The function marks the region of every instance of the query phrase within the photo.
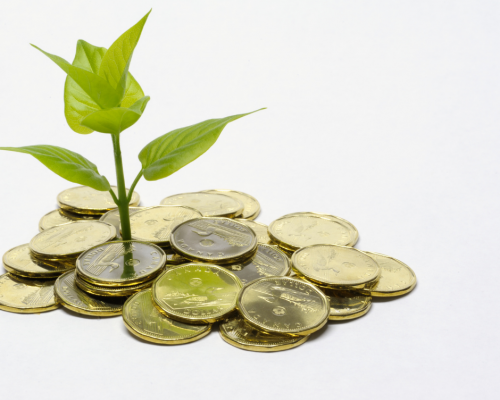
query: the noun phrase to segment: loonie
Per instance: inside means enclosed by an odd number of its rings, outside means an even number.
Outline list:
[[[49,228],[74,221],[76,219],[73,219],[60,213],[59,210],[53,210],[42,217],[39,222],[39,230],[40,232]]]
[[[348,320],[357,318],[363,316],[370,310],[372,302],[371,296],[356,291],[350,290],[322,289],[325,294],[330,300],[330,311],[329,320]]]
[[[211,324],[199,325],[192,325],[170,319],[161,313],[155,306],[152,299],[151,289],[146,289],[134,295],[127,300],[124,306],[123,315],[123,319],[126,327],[132,334],[144,340],[159,344],[182,344],[196,341],[206,336],[211,330]]]
[[[140,284],[118,287],[115,286],[111,287],[101,286],[90,283],[86,281],[79,276],[78,271],[76,271],[75,278],[75,283],[77,287],[85,292],[96,296],[109,297],[126,297],[134,294],[151,286],[154,280],[150,280]]]
[[[187,263],[191,262],[190,261],[181,256],[176,253],[171,252],[171,249],[168,253],[167,251],[169,250],[163,249],[166,253],[166,262],[167,264],[176,265]]]
[[[211,193],[221,193],[233,198],[242,203],[244,207],[240,217],[238,218],[254,220],[259,214],[261,209],[260,204],[254,197],[242,192],[231,190],[224,190],[220,189],[218,190],[206,190],[202,192]]]
[[[237,200],[224,194],[217,193],[195,192],[193,193],[186,193],[170,196],[164,199],[159,203],[162,205],[168,205],[185,206],[193,208],[201,212],[204,217],[223,217],[232,218],[241,215],[243,208],[243,204]]]
[[[114,209],[109,211],[102,215],[99,219],[101,221],[106,222],[114,226],[117,232],[117,237],[121,237],[120,233],[121,229],[121,223],[120,219],[119,210],[118,209]],[[147,207],[129,207],[129,216],[131,216],[137,212],[146,208]]]
[[[247,226],[252,229],[255,233],[256,234],[258,243],[265,244],[272,244],[272,241],[268,233],[268,226],[264,224],[250,220],[238,218],[234,220],[237,221]]]
[[[61,208],[57,209],[60,215],[61,215],[68,218],[73,221],[84,220],[98,220],[100,216],[101,215],[85,214],[79,214],[65,210]]]

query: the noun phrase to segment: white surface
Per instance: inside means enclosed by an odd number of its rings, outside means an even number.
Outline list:
[[[72,61],[77,38],[105,47],[154,6],[130,68],[151,100],[142,120],[122,135],[128,183],[140,168],[136,155],[146,143],[169,130],[208,119],[268,107],[268,109],[230,124],[211,151],[173,176],[159,182],[141,182],[137,188],[145,205],[157,204],[166,195],[212,188],[232,188],[250,193],[260,200],[263,210],[257,221],[268,223],[287,212],[311,210],[342,216],[356,225],[361,235],[357,248],[389,254],[409,264],[417,272],[418,286],[409,296],[377,302],[365,317],[348,323],[331,324],[298,349],[274,354],[247,353],[223,342],[216,331],[195,344],[167,347],[142,343],[128,334],[120,318],[102,319],[82,318],[61,310],[39,315],[18,315],[0,311],[1,397],[5,399],[101,398],[240,399],[280,398],[383,399],[493,399],[498,391],[498,295],[499,158],[500,12],[496,1],[167,1],[132,2],[121,1],[2,1],[0,17],[2,146],[52,143],[80,152],[96,164],[114,182],[110,137],[99,133],[86,136],[71,132],[63,116],[63,72],[27,43],[31,43]],[[1,153],[1,252],[28,241],[36,233],[39,218],[55,207],[56,194],[72,185],[53,174],[28,155]]]

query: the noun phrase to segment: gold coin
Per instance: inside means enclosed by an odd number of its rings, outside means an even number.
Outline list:
[[[121,229],[121,222],[120,218],[119,211],[118,209],[114,209],[109,211],[102,215],[99,219],[101,221],[106,222],[114,226],[117,232],[117,237],[121,237],[120,233]],[[146,207],[129,207],[129,216],[131,216],[137,212],[146,209]]]
[[[303,276],[309,280],[319,284],[334,288],[364,288],[368,285],[372,284],[378,280],[380,276],[380,269],[375,260],[362,252],[351,247],[328,245],[314,245],[302,248],[294,253],[292,257],[292,266],[296,273]]]
[[[242,318],[242,317],[238,316],[227,320],[220,324],[219,328],[222,339],[233,346],[246,350],[260,352],[273,352],[291,349],[303,344],[307,340],[309,336],[294,336],[275,334],[271,334],[261,331],[249,324]]]
[[[416,286],[417,280],[414,271],[408,266],[402,262],[394,258],[382,254],[363,251],[366,254],[375,260],[381,269],[381,275],[378,283],[370,290],[372,297],[389,297],[402,295],[408,293]]]
[[[88,282],[81,278],[76,270],[75,279],[75,283],[77,287],[87,293],[98,296],[109,297],[126,297],[134,294],[151,286],[153,282],[153,280],[148,281],[144,283],[139,284],[120,287],[108,287],[96,285]]]
[[[14,275],[7,273],[0,276],[0,309],[3,310],[16,313],[39,313],[49,311],[58,308],[58,305],[54,295],[54,284],[55,280],[30,280],[14,276]]]
[[[120,287],[140,284],[150,280],[157,276],[165,266],[166,256],[163,250],[154,244],[141,242],[140,241],[115,241],[96,246],[82,253],[78,258],[76,262],[76,268],[80,278],[92,284],[100,286]]]
[[[243,284],[247,284],[260,278],[272,276],[287,276],[291,271],[291,262],[287,255],[278,248],[274,246],[259,244],[256,252],[251,258],[240,264],[232,264],[228,266],[228,269],[236,275],[240,279]]]
[[[99,191],[86,186],[79,186],[62,191],[57,197],[58,204],[62,209],[79,214],[94,214],[101,215],[110,210],[117,208],[117,206],[114,201],[109,192],[105,191]],[[130,206],[137,206],[140,201],[140,197],[138,193],[134,192],[130,202]],[[111,186],[112,190],[117,194],[117,186]],[[128,195],[128,189],[126,191]]]
[[[372,302],[371,296],[362,293],[357,291],[349,290],[326,289],[322,289],[325,294],[330,300],[330,311],[329,320],[348,320],[357,318],[363,316],[370,310]]]
[[[152,288],[153,300],[164,313],[171,318],[188,323],[201,324],[212,323],[222,319],[236,308],[236,298],[243,285],[235,275],[221,267],[208,264],[184,264],[166,271],[155,281]]]
[[[264,224],[250,220],[238,218],[234,220],[237,221],[247,226],[252,229],[255,233],[256,234],[258,243],[265,244],[272,244],[272,241],[268,233],[268,226]]]
[[[272,222],[269,227],[269,234],[272,240],[277,242],[280,246],[288,250],[294,251],[300,248],[316,244],[328,244],[348,246],[353,246],[357,241],[359,236],[356,228],[349,222],[341,218],[329,215],[309,212],[301,212],[286,215]]]
[[[100,216],[101,215],[87,214],[79,214],[65,210],[61,208],[57,209],[57,210],[61,216],[66,217],[72,221],[87,220],[98,220]]]
[[[243,204],[244,207],[241,215],[239,218],[252,220],[256,218],[260,212],[261,209],[260,204],[254,197],[242,192],[231,190],[217,189],[212,190],[206,190],[202,192],[211,193],[221,193],[233,198]]]
[[[116,231],[114,227],[107,223],[99,221],[75,221],[75,222],[53,227],[43,231],[36,235],[29,243],[30,250],[38,257],[51,259],[76,257],[82,252],[92,247],[106,242],[116,237]]]
[[[43,216],[39,222],[39,230],[40,232],[46,229],[74,221],[74,219],[68,217],[63,215],[57,210],[53,210]]]
[[[217,193],[195,192],[193,193],[186,193],[170,196],[164,199],[159,203],[162,205],[173,205],[190,207],[201,212],[204,217],[223,217],[232,218],[241,215],[243,208],[243,204],[231,197],[224,194]]]
[[[199,325],[193,325],[180,322],[171,319],[159,312],[153,303],[151,289],[146,289],[134,295],[127,300],[124,307],[123,318],[125,325],[132,334],[144,340],[159,344],[182,344],[196,341],[206,336],[211,330],[211,324]]]
[[[261,330],[272,333],[305,336],[317,331],[326,324],[330,310],[329,302],[325,295],[317,288],[311,284],[292,277],[267,277],[255,281],[244,287],[239,296],[237,303],[237,307],[243,317],[247,322]]]
[[[120,315],[122,312],[123,305],[120,301],[116,302],[110,302],[109,300],[91,296],[77,287],[75,283],[75,271],[69,271],[57,279],[54,286],[56,295],[61,305],[66,308],[80,314],[103,317]]]
[[[202,217],[201,213],[192,208],[184,206],[160,206],[150,207],[134,214],[130,219],[132,235],[133,239],[151,242],[163,246],[170,246],[170,236],[174,228],[186,221],[195,218]]]
[[[176,253],[171,252],[167,252],[169,253],[166,253],[166,263],[168,264],[177,265],[187,263],[191,262],[190,261],[181,256]],[[165,248],[164,251],[167,251]]]
[[[234,262],[250,256],[255,252],[257,245],[257,239],[253,230],[239,222],[226,218],[203,217],[201,218],[196,218],[178,225],[173,231],[171,235],[171,245],[175,252],[190,260],[223,264]]]

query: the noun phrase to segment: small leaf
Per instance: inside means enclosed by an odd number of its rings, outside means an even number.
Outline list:
[[[110,187],[109,183],[105,177],[99,174],[96,165],[77,153],[71,151],[60,147],[48,145],[33,145],[35,146],[13,147],[0,147],[0,150],[4,150],[18,152],[32,155],[52,171],[63,178],[71,182],[91,187],[97,190],[104,191],[108,191]]]
[[[170,175],[196,159],[209,149],[216,141],[224,128],[228,123],[263,109],[252,112],[231,116],[224,118],[207,120],[200,123],[172,131],[152,141],[142,149],[139,155],[139,159],[142,164],[145,179],[150,181],[161,179]]]

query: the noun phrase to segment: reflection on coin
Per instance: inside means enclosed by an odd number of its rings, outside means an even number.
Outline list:
[[[221,267],[208,264],[184,264],[166,271],[153,283],[153,300],[166,315],[174,319],[189,323],[212,323],[222,319],[235,309],[237,296],[242,286],[240,280],[232,273]]]
[[[377,284],[370,290],[372,297],[389,297],[402,295],[408,293],[415,287],[417,280],[414,271],[408,266],[402,262],[394,258],[382,254],[365,251],[365,253],[376,261],[381,269],[381,275]]]
[[[77,287],[75,283],[75,271],[69,271],[57,279],[55,283],[55,292],[61,305],[77,313],[87,315],[102,317],[120,315],[122,312],[122,306],[121,302],[110,302],[109,300],[91,296]]]
[[[189,343],[200,339],[204,337],[211,331],[211,324],[199,325],[192,325],[170,319],[157,310],[152,299],[151,289],[147,289],[134,295],[127,300],[124,307],[123,316],[124,323],[129,331],[134,335],[144,340],[159,344],[180,344]]]
[[[265,333],[248,324],[242,317],[238,316],[227,320],[220,324],[219,328],[222,339],[233,346],[246,350],[261,352],[272,352],[286,350],[296,347],[302,344],[307,340],[309,336],[295,336]]]
[[[203,192],[212,193],[219,193],[224,194],[235,199],[244,205],[244,207],[241,215],[239,218],[252,220],[256,218],[260,212],[261,207],[258,201],[254,197],[242,192],[231,190],[217,189],[215,190],[206,190]]]
[[[120,219],[119,210],[118,209],[114,209],[107,212],[98,219],[101,221],[106,222],[114,226],[117,232],[117,238],[121,237],[120,233],[121,229],[121,223]],[[129,216],[131,216],[137,212],[146,208],[147,207],[129,207]]]
[[[167,197],[160,202],[161,205],[173,205],[190,207],[201,212],[204,217],[225,217],[232,218],[240,215],[243,209],[243,204],[236,200],[224,194],[217,193],[195,192],[193,193],[187,193],[179,194]]]
[[[265,244],[272,244],[272,241],[268,234],[268,226],[264,224],[250,220],[238,218],[234,220],[237,221],[247,226],[252,229],[255,233],[257,237],[258,243]]]
[[[53,210],[42,217],[39,223],[39,232],[49,228],[74,221],[74,219],[68,217],[63,215],[57,210]]]
[[[255,234],[252,229],[236,221],[226,218],[203,217],[184,222],[176,227],[171,235],[171,245],[174,251],[186,258],[195,261],[210,262],[220,264],[225,264],[237,261],[247,257],[251,256],[256,249],[257,243],[257,239]]]
[[[134,214],[130,219],[132,235],[133,239],[151,242],[163,246],[170,246],[170,236],[174,228],[186,221],[195,218],[202,217],[202,214],[193,208],[182,206],[160,206],[150,207]]]
[[[358,318],[366,314],[371,307],[371,296],[356,291],[348,290],[322,289],[325,294],[330,299],[330,313],[329,320],[346,320]]]
[[[54,284],[55,280],[45,280],[41,281],[24,279],[13,275],[9,273],[7,273],[0,276],[0,309],[11,312],[20,313],[39,313],[52,310],[58,307],[54,294]]]
[[[109,297],[126,297],[134,294],[151,286],[153,282],[153,279],[140,284],[118,287],[108,287],[92,284],[84,280],[79,276],[78,272],[76,272],[75,277],[75,283],[78,288],[87,293],[98,296]]]

